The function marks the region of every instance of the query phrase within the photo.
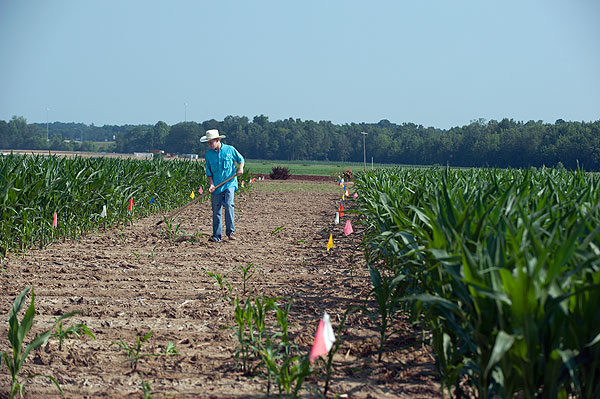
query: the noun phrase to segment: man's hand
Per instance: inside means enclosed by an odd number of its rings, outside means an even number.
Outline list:
[[[215,191],[216,187],[212,184],[208,187],[210,188],[208,189],[210,193],[213,193]]]

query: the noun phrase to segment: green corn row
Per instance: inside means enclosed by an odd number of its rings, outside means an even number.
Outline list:
[[[0,158],[0,258],[13,251],[22,251],[35,246],[42,247],[57,239],[78,237],[86,232],[103,227],[123,225],[138,217],[143,217],[153,213],[174,209],[188,202],[192,191],[197,195],[200,186],[207,188],[204,164],[200,162],[184,161],[148,161],[108,158],[69,158],[35,155],[31,156],[7,155]],[[58,225],[56,229],[52,225],[55,211],[58,216]],[[104,205],[108,209],[106,218],[100,217]],[[127,211],[131,197],[133,201],[132,212]]]
[[[368,264],[394,276],[402,276],[397,287],[403,294],[397,305],[412,310],[414,317],[422,315],[432,333],[432,342],[443,384],[451,395],[461,396],[461,382],[466,380],[481,398],[501,397],[562,398],[573,397],[600,397],[600,223],[600,175],[544,169],[537,171],[477,169],[471,170],[434,170],[400,169],[364,173],[357,177],[358,206],[367,228],[364,241]]]

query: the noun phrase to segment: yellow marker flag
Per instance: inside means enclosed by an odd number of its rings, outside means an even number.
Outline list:
[[[327,247],[327,251],[329,251],[333,246],[332,234],[330,233],[329,241],[328,242]]]
[[[195,195],[193,191],[192,191],[190,195],[190,198],[193,199],[195,198]]]
[[[345,197],[345,193],[343,193],[342,197],[342,201],[344,201]]]

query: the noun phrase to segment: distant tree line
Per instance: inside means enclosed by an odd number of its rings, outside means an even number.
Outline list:
[[[289,118],[272,122],[262,114],[251,121],[246,117],[228,116],[222,121],[184,122],[170,126],[161,121],[153,125],[97,126],[78,123],[51,122],[46,131],[46,124],[28,124],[23,117],[14,117],[8,122],[0,120],[0,149],[56,149],[94,150],[94,142],[105,141],[113,142],[108,151],[127,153],[138,151],[161,150],[171,153],[192,153],[203,154],[208,148],[198,140],[207,129],[216,129],[227,136],[223,142],[233,144],[246,157],[251,159],[298,160],[363,161],[363,132],[367,133],[366,140],[367,160],[382,163],[423,165],[478,166],[505,167],[554,166],[560,163],[568,168],[575,168],[578,163],[586,170],[600,170],[600,120],[593,122],[580,122],[557,120],[554,124],[537,121],[520,122],[505,118],[500,121],[479,119],[461,127],[442,129],[408,123],[396,124],[384,119],[377,123],[368,123],[336,125],[328,121],[314,121]]]

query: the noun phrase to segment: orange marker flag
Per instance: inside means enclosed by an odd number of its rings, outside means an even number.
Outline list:
[[[349,196],[348,190],[346,187],[345,194],[347,196]]]
[[[333,246],[332,234],[330,233],[329,241],[328,242],[327,247],[327,251],[329,251]]]
[[[343,205],[343,203],[340,203],[338,211],[339,212],[339,216],[342,217],[344,216]]]
[[[128,208],[129,213],[130,212],[132,212],[133,203],[133,199],[131,196]]]
[[[320,319],[317,329],[314,342],[309,356],[309,361],[313,362],[315,360],[319,357],[328,353],[336,339],[330,321],[330,316],[325,312],[321,321]]]
[[[347,236],[352,233],[353,233],[353,229],[350,220],[348,219],[345,225],[344,230],[344,234]]]
[[[203,189],[202,186],[201,186],[198,191],[201,195],[203,193]]]
[[[53,227],[56,228],[57,228],[57,214],[55,211],[53,219]]]
[[[195,195],[193,191],[192,191],[190,195],[190,198],[193,199],[195,198]]]

